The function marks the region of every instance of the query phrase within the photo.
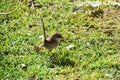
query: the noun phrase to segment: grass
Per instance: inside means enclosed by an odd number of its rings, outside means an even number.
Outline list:
[[[120,20],[119,16],[120,14],[120,10],[115,9],[115,7],[110,5],[106,6],[104,5],[100,7],[95,9],[94,11],[90,13],[91,10],[86,10],[83,12],[77,11],[72,13],[72,9],[78,1],[74,3],[69,1],[70,0],[60,1],[61,0],[51,2],[48,0],[41,0],[43,1],[36,0],[36,3],[39,3],[43,6],[40,8],[33,8],[27,6],[27,1],[23,0],[24,1],[7,1],[3,0],[0,4],[0,12],[12,12],[12,14],[6,15],[0,15],[0,79],[17,80],[15,79],[22,80],[35,80],[33,79],[44,80],[97,80],[95,79],[104,80],[109,80],[111,79],[116,80],[120,80],[120,46]],[[40,45],[42,41],[40,37],[43,33],[41,27],[40,20],[40,16],[43,16],[46,30],[48,36],[54,32],[58,32],[62,33],[64,37],[64,41],[61,42],[59,47],[58,47],[51,52],[49,52],[45,49],[38,52],[34,51],[33,48],[36,45]],[[68,51],[66,48],[67,46],[72,44],[76,46]],[[25,64],[25,67],[21,67],[21,64]]]

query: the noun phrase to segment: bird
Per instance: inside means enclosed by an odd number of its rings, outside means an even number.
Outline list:
[[[49,50],[51,50],[57,47],[63,37],[60,33],[54,33],[51,37],[45,40],[44,41],[40,46],[40,47],[44,47]]]
[[[44,36],[43,37],[44,39],[41,45],[39,46],[35,46],[34,49],[38,51],[42,49],[44,47],[49,50],[51,51],[53,49],[57,47],[60,42],[63,38],[62,34],[61,34],[57,32],[53,34],[48,38],[46,40],[46,35],[44,25],[43,18],[41,18],[42,26],[43,34]]]

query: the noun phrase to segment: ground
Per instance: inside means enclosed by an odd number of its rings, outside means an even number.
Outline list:
[[[41,0],[35,0],[35,4],[36,3],[41,5],[38,7],[34,7],[30,5],[28,6],[28,0],[18,0],[14,1],[10,0],[2,0],[0,4],[0,13],[10,13],[8,14],[0,14],[0,79],[17,80],[15,79],[24,80],[35,80],[33,79],[40,80],[97,80],[95,79],[104,80],[109,80],[111,79],[116,80],[120,80],[120,23],[120,10],[119,6],[115,5],[107,5],[103,4],[96,8],[92,8],[86,7],[77,10],[73,12],[74,7],[79,3],[79,1],[69,0],[63,0],[53,1],[45,0],[39,1]],[[45,49],[38,51],[33,50],[34,46],[39,45],[43,42],[41,37],[43,34],[40,19],[41,15],[43,17],[45,25],[47,37],[55,32],[59,32],[64,36],[64,40],[62,40],[58,47],[51,52]],[[65,48],[70,45],[74,45],[74,47],[67,49]],[[108,2],[102,2],[107,3]]]

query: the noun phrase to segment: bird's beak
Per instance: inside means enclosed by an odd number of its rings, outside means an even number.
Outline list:
[[[64,39],[63,35],[61,38],[62,39]]]
[[[62,41],[64,41],[64,37],[63,36],[59,39]]]
[[[63,40],[64,38],[62,35],[60,39]]]
[[[56,39],[59,41],[59,42],[63,40],[65,38],[61,37]]]

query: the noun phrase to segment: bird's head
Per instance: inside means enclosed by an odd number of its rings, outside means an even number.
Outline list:
[[[59,41],[64,38],[63,37],[60,33],[55,33],[51,36],[51,40],[52,39]]]

